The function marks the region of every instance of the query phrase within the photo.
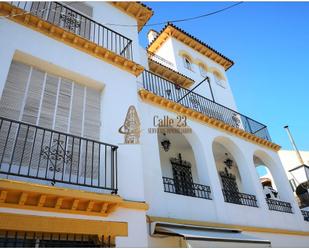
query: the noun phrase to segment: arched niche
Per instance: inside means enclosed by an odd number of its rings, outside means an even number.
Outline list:
[[[237,162],[238,161],[235,156],[235,152],[229,148],[233,145],[226,139],[222,138],[216,138],[213,142],[212,148],[216,166],[217,171],[220,179],[221,187],[223,190],[235,192],[243,192],[244,190]]]
[[[275,173],[276,172],[275,165],[275,164],[269,155],[262,151],[256,151],[253,156],[253,160],[257,174],[260,180],[261,186],[263,190],[265,197],[265,198],[272,199],[277,199],[279,200],[281,195],[279,187],[277,183],[277,177]]]

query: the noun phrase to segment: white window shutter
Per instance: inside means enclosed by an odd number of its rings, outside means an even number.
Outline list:
[[[72,81],[65,79],[62,78],[60,87],[59,91],[58,102],[56,113],[56,117],[54,129],[66,133],[68,132],[69,120],[70,111],[71,99]]]
[[[100,128],[100,92],[94,90],[89,88],[87,88],[86,102],[85,107],[84,136],[88,138],[99,140]]]
[[[36,124],[38,117],[40,102],[41,97],[42,93],[43,84],[42,83],[44,80],[45,73],[41,71],[36,69],[32,69],[31,77],[30,80],[27,93],[24,109],[22,113],[22,121],[33,124]]]
[[[47,128],[51,128],[53,127],[54,119],[55,108],[57,95],[58,83],[58,77],[48,74],[46,79],[46,83],[45,90],[43,95],[43,99],[42,103],[41,112],[39,119],[39,126],[41,126]]]
[[[13,119],[18,120],[20,115],[27,83],[30,72],[30,67],[21,63],[13,61],[10,68],[7,79],[0,102],[0,112],[2,116]]]
[[[78,84],[74,83],[73,94],[72,104],[71,113],[70,129],[70,133],[79,136],[83,135],[82,134],[83,118],[84,98],[84,87]]]

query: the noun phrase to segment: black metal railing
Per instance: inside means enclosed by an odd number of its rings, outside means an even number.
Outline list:
[[[174,102],[178,102],[184,106],[221,121],[229,125],[246,131],[257,136],[266,140],[271,141],[268,131],[267,126],[264,125],[250,118],[231,109],[213,101],[194,92],[189,92],[189,90],[179,86],[161,77],[146,70],[142,74],[143,88],[157,95],[170,100]]]
[[[291,204],[287,202],[277,200],[266,198],[266,201],[268,205],[269,209],[270,210],[282,212],[289,213],[293,213]]]
[[[164,65],[165,66],[170,67],[174,67],[174,64],[171,62],[158,55],[153,53],[149,51],[147,51],[148,58],[152,59],[152,60],[160,63]]]
[[[80,234],[48,233],[38,232],[8,231],[0,230],[0,248],[33,248],[37,247],[50,248],[54,247],[67,248],[81,247],[86,248],[94,248],[115,247],[113,239],[109,236],[104,236],[86,235]]]
[[[32,14],[39,17],[43,20],[51,23],[57,26],[82,37],[100,46],[128,59],[133,60],[132,47],[132,40],[105,26],[74,10],[66,5],[58,2],[32,2],[26,1],[24,2],[18,1],[9,3]]]
[[[72,135],[9,119],[0,117],[0,178],[11,176],[10,179],[16,179],[30,178],[40,180],[48,181],[49,184],[61,183],[108,190],[117,194],[117,146],[112,145],[93,140]]]
[[[309,211],[301,210],[301,212],[304,218],[304,220],[309,222]]]
[[[257,202],[256,196],[254,195],[247,194],[223,189],[222,190],[225,202],[242,205],[254,207],[258,207]]]
[[[179,182],[172,178],[164,177],[163,178],[164,191],[170,193],[171,193],[188,196],[199,198],[207,199],[211,199],[210,195],[211,191],[209,186],[199,184],[191,182]]]

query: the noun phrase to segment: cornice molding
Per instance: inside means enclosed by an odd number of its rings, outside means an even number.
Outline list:
[[[193,49],[198,52],[214,61],[221,65],[226,71],[235,63],[229,59],[206,44],[194,37],[182,30],[171,24],[167,24],[163,29],[147,48],[148,51],[155,53],[165,42],[170,36],[185,44]]]
[[[233,127],[219,120],[210,117],[194,110],[187,108],[180,104],[169,100],[162,97],[154,94],[144,89],[140,89],[138,92],[142,100],[149,103],[160,107],[172,112],[178,113],[186,116],[192,119],[211,126],[246,140],[248,141],[275,151],[279,151],[281,147],[276,144],[256,136],[252,134],[238,128]]]
[[[138,31],[140,32],[144,26],[152,16],[154,14],[153,13],[152,9],[141,3],[137,2],[134,2],[119,1],[115,2],[108,2],[125,13],[136,19],[138,24]]]
[[[148,205],[143,202],[136,202],[124,200],[120,196],[108,194],[97,193],[58,187],[42,185],[26,182],[15,181],[3,179],[0,179],[0,207],[23,209],[39,211],[54,212],[85,215],[98,216],[106,217],[117,209],[120,208],[125,208],[143,210],[148,210]]]

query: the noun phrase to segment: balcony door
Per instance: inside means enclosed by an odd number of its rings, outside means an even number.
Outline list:
[[[175,188],[176,193],[179,194],[190,196],[195,196],[194,190],[193,187],[193,181],[191,169],[191,164],[188,162],[184,160],[183,161],[180,153],[177,158],[173,158],[170,160],[172,165],[173,176],[174,180]]]
[[[37,133],[25,126],[11,125],[1,121],[0,138],[0,172],[8,171],[21,173],[26,171],[29,176],[33,170],[40,177],[46,179],[63,179],[67,173],[73,174],[77,177],[87,178],[90,173],[86,166],[91,164],[90,160],[97,155],[86,156],[92,151],[92,144],[61,133],[65,133],[96,140],[100,139],[100,92],[65,78],[42,71],[36,68],[13,60],[0,102],[0,116],[38,126],[48,130]],[[91,169],[91,174],[97,175],[98,169]]]
[[[61,3],[53,2],[33,2],[31,6],[31,12],[47,21],[67,30],[74,33],[79,35],[89,40],[91,31],[91,23],[90,19],[92,18],[92,11],[93,13],[92,7],[82,2],[65,2]]]
[[[236,180],[236,176],[230,173],[229,174],[227,170],[225,167],[225,171],[222,171],[219,173],[221,178],[222,186],[225,199],[226,202],[241,204],[241,201],[239,195],[239,191]]]

